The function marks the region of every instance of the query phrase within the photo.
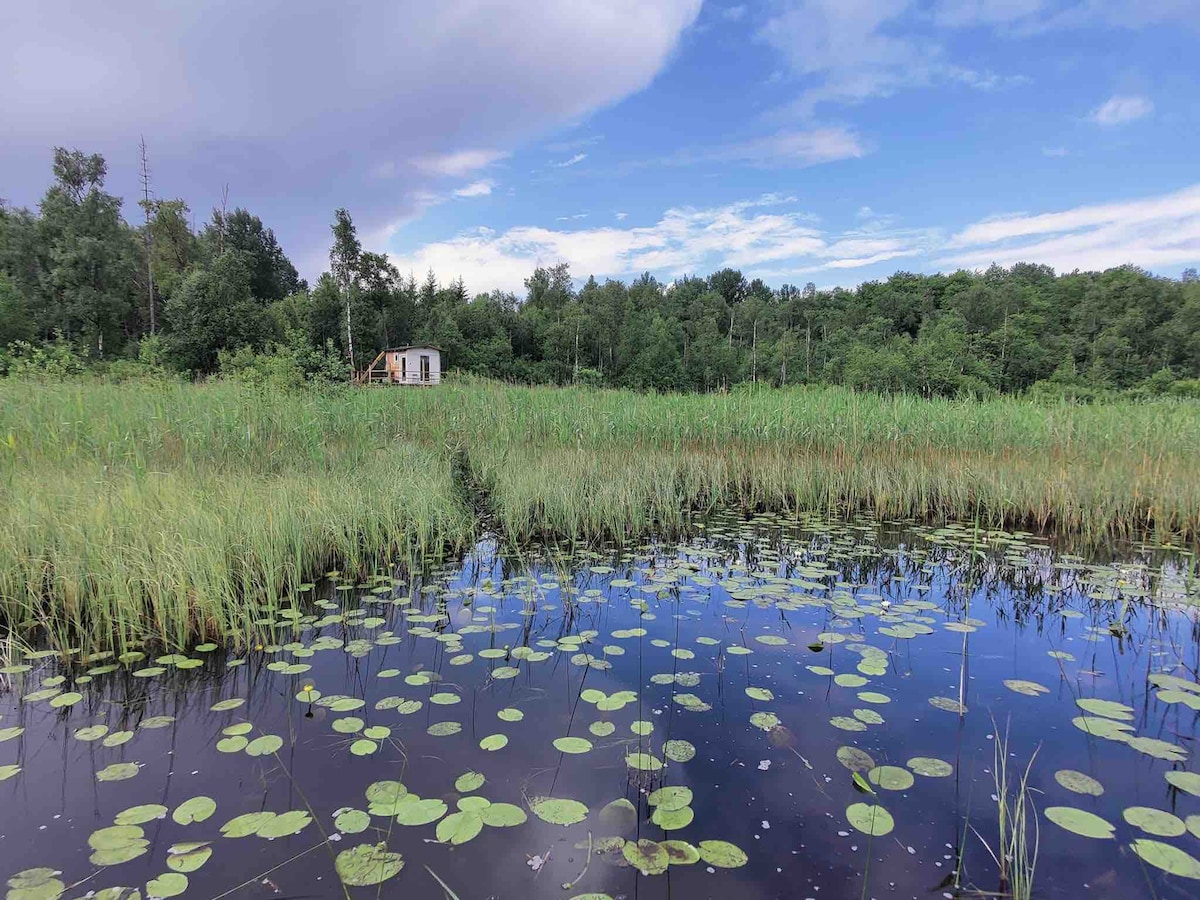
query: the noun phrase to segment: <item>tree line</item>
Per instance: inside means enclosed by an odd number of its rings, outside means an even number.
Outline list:
[[[334,213],[329,269],[311,287],[301,278],[269,227],[246,209],[218,207],[198,229],[182,199],[142,199],[139,223],[124,219],[121,200],[103,189],[107,170],[103,157],[56,148],[52,182],[35,211],[0,203],[0,349],[0,370],[159,372],[344,380],[388,346],[426,342],[442,348],[447,368],[521,382],[580,383],[668,391],[713,391],[748,382],[768,385],[831,383],[878,391],[947,396],[1032,392],[1086,397],[1112,391],[1200,396],[1200,283],[1193,269],[1172,280],[1129,266],[1059,275],[1035,263],[932,275],[901,273],[851,289],[816,290],[815,285],[771,287],[732,268],[664,284],[648,274],[625,282],[590,278],[578,288],[566,264],[537,268],[525,282],[524,297],[502,290],[470,296],[461,278],[443,285],[431,271],[422,281],[398,271],[385,255],[362,249],[348,211]]]

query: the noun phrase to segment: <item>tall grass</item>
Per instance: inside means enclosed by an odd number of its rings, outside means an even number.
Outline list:
[[[1051,527],[1097,541],[1136,535],[1149,527],[1200,539],[1200,406],[1183,402],[1045,407],[1013,398],[978,402],[879,397],[830,388],[693,396],[648,396],[624,392],[518,387],[468,380],[431,389],[348,389],[275,392],[233,384],[0,382],[0,607],[9,622],[41,624],[60,640],[95,644],[152,637],[179,644],[200,635],[243,634],[248,620],[246,597],[269,601],[335,557],[356,565],[381,550],[422,550],[468,540],[475,522],[451,467],[464,453],[498,523],[516,540],[536,535],[628,535],[685,526],[692,511],[727,503],[782,509],[868,509],[886,517],[947,516],[992,525]]]

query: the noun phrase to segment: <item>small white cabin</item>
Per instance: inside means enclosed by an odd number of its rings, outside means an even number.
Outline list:
[[[441,353],[439,348],[431,345],[412,345],[385,349],[363,374],[362,382],[372,383],[418,385],[435,385],[441,383]]]

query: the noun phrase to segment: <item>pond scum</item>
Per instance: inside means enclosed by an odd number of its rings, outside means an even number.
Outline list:
[[[621,897],[822,898],[902,896],[1049,898],[1186,896],[1200,880],[1200,772],[1190,770],[1200,707],[1195,558],[1148,544],[1128,547],[1124,560],[1090,564],[1026,533],[761,514],[720,513],[695,523],[692,536],[673,542],[528,547],[515,557],[484,541],[459,564],[417,559],[408,567],[328,572],[274,600],[242,604],[254,642],[240,650],[209,641],[171,651],[14,651],[0,670],[0,858],[9,900],[262,896],[295,896],[546,897],[599,900]]]
[[[828,388],[691,396],[645,396],[626,392],[516,387],[471,380],[426,391],[370,389],[274,392],[226,383],[41,383],[0,381],[0,613],[17,638],[56,648],[122,651],[149,639],[173,649],[203,640],[245,641],[251,631],[245,599],[271,602],[332,564],[358,571],[374,561],[466,547],[479,530],[479,512],[513,544],[535,537],[626,540],[650,533],[680,534],[697,514],[725,505],[751,510],[869,511],[880,517],[969,522],[983,528],[1049,529],[1092,545],[1154,532],[1191,544],[1200,538],[1200,406],[1183,402],[1042,406],[1014,398],[980,402],[887,398]]]

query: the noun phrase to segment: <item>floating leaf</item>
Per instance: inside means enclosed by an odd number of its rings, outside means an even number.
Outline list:
[[[340,852],[335,859],[335,868],[343,883],[352,887],[372,886],[380,884],[398,874],[404,866],[402,854],[389,851],[386,844],[382,842],[376,845],[365,844]]]
[[[780,724],[780,720],[774,713],[762,711],[752,714],[750,718],[750,723],[761,730],[768,732]]]
[[[859,748],[850,746],[843,746],[838,749],[837,754],[838,761],[846,768],[852,771],[865,772],[875,768],[875,763],[871,756]]]
[[[614,733],[615,729],[615,725],[609,722],[600,721],[589,724],[589,730],[594,736],[601,737],[607,737]]]
[[[1050,692],[1049,688],[1036,682],[1026,680],[1014,679],[1009,679],[1002,682],[1005,686],[1014,692],[1028,696],[1036,696]]]
[[[747,855],[738,847],[731,843],[719,840],[708,840],[699,842],[698,851],[701,859],[711,866],[719,868],[736,868],[745,865],[748,860]]]
[[[638,752],[629,754],[625,757],[626,764],[631,768],[642,771],[646,771],[657,772],[663,768],[664,763],[656,757],[651,754],[643,752]]]
[[[593,745],[589,740],[579,737],[564,737],[553,740],[554,747],[563,753],[572,754],[580,754],[585,753],[591,750]]]
[[[256,834],[265,823],[276,817],[276,813],[268,811],[261,811],[240,815],[230,820],[223,825],[220,830],[223,835],[228,838],[241,838]]]
[[[166,861],[167,867],[174,872],[185,873],[191,873],[202,867],[212,855],[212,848],[206,843],[199,844],[184,844],[174,845],[169,849]]]
[[[527,819],[526,813],[519,807],[513,804],[505,803],[494,803],[481,810],[480,815],[484,824],[491,827],[513,827],[524,823]]]
[[[469,793],[478,790],[485,782],[485,776],[480,772],[469,771],[458,777],[455,782],[455,789],[462,793]]]
[[[82,694],[75,692],[68,692],[59,694],[50,699],[50,706],[56,708],[70,707],[81,701],[83,698]]]
[[[189,881],[186,875],[176,872],[167,872],[147,882],[146,889],[148,897],[165,899],[181,895],[187,890]]]
[[[1136,806],[1127,808],[1123,812],[1123,817],[1127,823],[1153,835],[1167,837],[1177,837],[1183,835],[1186,831],[1186,827],[1183,821],[1176,816],[1168,812],[1148,807]]]
[[[1165,780],[1171,785],[1177,789],[1196,796],[1200,796],[1200,773],[1183,771],[1171,771],[1164,774]]]
[[[238,736],[227,737],[222,739],[217,742],[216,747],[219,752],[226,753],[234,753],[243,751],[248,746],[249,742],[245,736],[237,735]]]
[[[274,754],[283,746],[283,742],[281,738],[275,735],[264,735],[249,742],[245,749],[246,754],[253,757],[259,757]]]
[[[246,701],[241,698],[232,698],[216,702],[210,706],[210,711],[220,712],[233,710],[243,705]]]
[[[497,717],[503,721],[512,722],[516,722],[520,721],[524,718],[524,714],[521,710],[514,708],[505,708],[497,711]]]
[[[1084,773],[1073,770],[1064,769],[1055,772],[1054,776],[1059,785],[1072,792],[1085,795],[1098,796],[1103,795],[1104,789],[1100,782]]]
[[[677,830],[685,827],[693,821],[694,813],[691,807],[687,806],[677,809],[665,809],[659,805],[651,816],[651,821],[664,830]]]
[[[760,687],[747,687],[745,690],[746,695],[753,700],[766,702],[774,700],[774,695],[769,689]]]
[[[1130,707],[1114,701],[1094,698],[1080,698],[1075,701],[1077,706],[1085,711],[1094,715],[1112,719],[1125,720],[1133,720],[1135,711]]]
[[[541,820],[554,825],[568,826],[584,820],[588,814],[588,807],[576,800],[539,796],[529,799],[528,803],[531,811]]]
[[[365,756],[373,754],[378,750],[379,745],[373,741],[366,739],[360,739],[353,742],[350,747],[351,754],[358,756]]]
[[[855,803],[846,808],[846,818],[851,826],[864,833],[875,836],[882,836],[890,833],[894,827],[894,820],[890,813],[881,806],[864,803]]]
[[[57,900],[66,888],[65,884],[56,877],[62,872],[48,868],[42,867],[22,871],[15,874],[8,879],[7,883],[10,889],[6,896],[10,900]]]
[[[447,813],[448,808],[444,801],[435,798],[417,799],[413,795],[409,795],[396,805],[394,814],[396,822],[401,825],[411,827],[425,825],[440,819]]]
[[[508,737],[503,734],[494,734],[481,739],[479,746],[486,751],[496,751],[501,749],[508,744]]]
[[[108,733],[109,729],[107,725],[98,724],[91,726],[84,727],[77,729],[74,733],[74,737],[79,741],[89,742],[101,739]]]
[[[623,857],[630,865],[645,875],[656,875],[664,873],[669,865],[670,859],[666,849],[656,842],[644,839],[635,842],[626,842],[623,848]]]
[[[895,766],[885,765],[874,768],[868,772],[867,777],[872,784],[886,790],[903,791],[911,787],[915,780],[912,773],[906,769]]]
[[[95,776],[98,781],[105,782],[110,782],[126,780],[136,776],[140,770],[136,763],[114,763],[96,772]]]
[[[856,718],[844,716],[835,716],[829,720],[831,725],[841,730],[855,732],[861,732],[866,730],[867,726]]]
[[[128,808],[117,814],[114,820],[115,825],[141,825],[154,820],[165,818],[168,812],[168,807],[157,804],[147,804]]]
[[[454,721],[444,721],[430,725],[426,730],[429,735],[437,737],[450,736],[459,733],[462,728],[461,723]]]
[[[916,774],[928,777],[947,777],[953,773],[953,766],[949,763],[936,758],[922,757],[915,757],[908,760],[906,764]]]
[[[11,726],[13,727],[0,728],[0,743],[13,739],[21,735],[25,729],[21,726]]]
[[[172,815],[173,820],[179,824],[184,825],[207,820],[216,810],[216,802],[207,796],[198,796],[188,800],[175,809]]]
[[[696,748],[689,741],[676,739],[666,741],[663,746],[663,755],[667,758],[673,761],[683,763],[691,760],[696,754]]]
[[[659,844],[667,853],[671,865],[689,865],[698,862],[701,858],[699,850],[689,843],[681,840],[665,840]]]
[[[1071,807],[1049,807],[1044,810],[1046,818],[1068,831],[1086,837],[1096,839],[1108,839],[1114,837],[1114,827],[1107,821],[1089,812]]]
[[[342,811],[335,817],[334,824],[338,831],[344,834],[355,834],[360,833],[368,828],[370,824],[370,816],[366,812],[355,809],[347,809]]]
[[[0,765],[0,783],[16,776],[21,770],[21,766],[14,764],[9,764],[5,765]]]
[[[1129,846],[1145,862],[1178,877],[1193,879],[1200,879],[1200,861],[1181,849],[1161,842],[1147,839],[1137,839]]]
[[[959,714],[963,714],[967,712],[966,707],[954,699],[945,697],[934,697],[929,699],[929,703],[936,708],[945,711]]]
[[[440,821],[436,829],[436,837],[440,842],[458,845],[468,842],[478,835],[482,829],[483,823],[481,816],[477,812],[465,811],[459,811],[451,814]]]
[[[312,820],[311,816],[305,810],[295,810],[276,815],[264,821],[255,832],[260,837],[267,839],[274,839],[291,836],[300,832],[310,824]]]
[[[768,634],[755,637],[755,641],[766,646],[785,646],[789,645],[789,641],[781,636]]]

